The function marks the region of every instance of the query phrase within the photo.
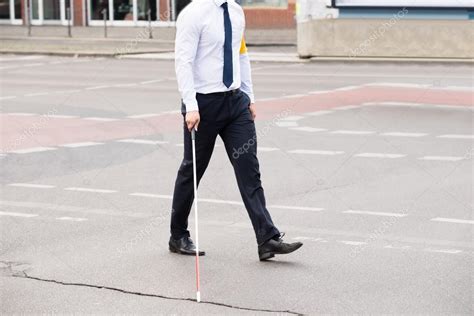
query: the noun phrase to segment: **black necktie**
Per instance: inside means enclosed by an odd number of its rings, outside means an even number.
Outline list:
[[[224,57],[223,78],[223,82],[226,87],[230,87],[233,81],[233,76],[232,53],[232,27],[229,14],[228,7],[228,3],[224,2],[221,6],[223,7],[224,21],[225,38],[224,47]]]

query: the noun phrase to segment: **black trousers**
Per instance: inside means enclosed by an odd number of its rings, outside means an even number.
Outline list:
[[[261,244],[279,234],[266,207],[265,197],[260,178],[259,163],[257,157],[257,142],[255,125],[248,107],[250,102],[249,97],[239,89],[234,92],[202,94],[196,94],[201,119],[196,136],[196,148],[197,180],[198,184],[204,173],[211,158],[217,136],[222,138],[227,153],[234,170],[241,196],[253,226],[258,244]],[[171,234],[173,238],[178,239],[189,235],[188,226],[188,219],[194,198],[191,136],[184,121],[183,127],[184,133],[184,157],[178,172],[174,190],[171,219]],[[185,116],[185,107],[182,103],[182,112]]]

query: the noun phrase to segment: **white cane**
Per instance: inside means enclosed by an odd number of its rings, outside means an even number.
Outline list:
[[[195,242],[196,250],[196,298],[197,302],[200,302],[200,285],[199,262],[199,245],[198,222],[198,210],[197,187],[197,179],[196,152],[195,141],[196,135],[194,126],[191,132],[192,145],[193,167],[193,174],[194,194],[195,216],[195,234],[196,244]]]

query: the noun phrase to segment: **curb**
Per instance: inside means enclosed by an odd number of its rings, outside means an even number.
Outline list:
[[[299,57],[294,55],[282,56],[275,56],[270,53],[269,55],[251,56],[251,61],[258,62],[296,63],[305,63],[309,62],[314,63],[375,63],[417,63],[424,64],[428,63],[439,64],[461,64],[470,65],[474,64],[474,59],[434,58],[401,58],[379,57],[360,57],[356,58],[342,57],[332,57],[328,56],[320,57]],[[53,56],[76,57],[103,57],[127,59],[156,60],[174,60],[174,57],[164,55],[160,56],[158,55],[173,53],[173,50],[157,51],[129,53],[127,54],[99,52],[76,52],[54,51],[28,51],[0,50],[0,54],[29,55],[42,55]],[[157,56],[143,56],[148,54],[153,54]],[[281,46],[279,45],[268,45],[271,46]]]
[[[425,58],[407,57],[403,58],[399,57],[345,57],[323,56],[318,57],[300,57],[315,63],[320,62],[344,62],[353,63],[376,62],[385,63],[389,62],[400,63],[429,63],[444,64],[442,63],[451,64],[466,64],[470,65],[474,63],[474,59],[466,58]]]

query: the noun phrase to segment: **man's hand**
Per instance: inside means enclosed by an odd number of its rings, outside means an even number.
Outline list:
[[[191,132],[191,131],[194,127],[196,131],[198,130],[198,126],[200,122],[200,116],[199,111],[191,111],[186,113],[185,119],[188,130]]]
[[[252,103],[249,105],[249,109],[251,113],[253,120],[255,120],[256,116],[256,110],[255,105],[256,104]]]

